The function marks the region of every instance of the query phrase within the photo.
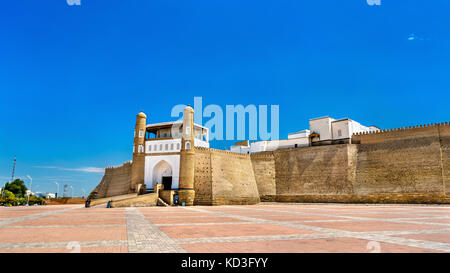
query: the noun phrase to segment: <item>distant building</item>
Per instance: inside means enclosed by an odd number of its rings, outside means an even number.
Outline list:
[[[296,148],[301,147],[322,145],[339,144],[346,144],[351,143],[352,134],[364,132],[376,132],[381,130],[375,126],[364,126],[353,120],[346,118],[336,120],[330,117],[313,118],[309,120],[310,130],[307,129],[288,134],[288,139],[250,142],[239,142],[230,147],[230,151],[243,154],[248,154],[267,151],[272,151],[285,148]]]
[[[55,193],[46,193],[46,199],[52,199],[56,198],[56,197]]]

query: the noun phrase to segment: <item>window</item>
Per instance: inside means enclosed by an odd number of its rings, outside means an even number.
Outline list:
[[[186,134],[190,135],[191,133],[191,129],[188,125],[186,128]]]
[[[139,130],[139,138],[143,138],[144,136],[144,131],[143,130]]]
[[[170,150],[173,150],[174,148],[174,144],[172,143],[170,147]]]
[[[165,149],[167,152],[168,148],[168,144],[165,144]]]
[[[188,141],[186,141],[185,146],[185,150],[190,150],[191,148],[191,143]]]
[[[338,131],[338,136],[341,137],[342,136],[342,132],[340,128]]]
[[[177,150],[180,150],[180,143],[177,143]]]
[[[138,148],[138,153],[143,153],[144,151],[144,146],[143,145],[139,145]]]
[[[157,145],[154,145],[153,149],[155,150],[153,151],[157,151]]]
[[[151,152],[152,148],[152,146],[150,144],[148,147],[148,152]]]
[[[163,149],[163,145],[161,143],[160,146],[159,150],[162,151]]]

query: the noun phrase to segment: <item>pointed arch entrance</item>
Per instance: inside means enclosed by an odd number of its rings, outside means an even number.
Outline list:
[[[165,189],[177,190],[179,186],[180,155],[152,155],[150,156],[146,156],[145,161],[145,167],[144,182],[148,191],[153,191],[155,184],[165,184]]]

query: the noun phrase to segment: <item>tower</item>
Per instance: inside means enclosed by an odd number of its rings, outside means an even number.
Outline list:
[[[144,178],[145,156],[145,146],[146,120],[147,117],[142,111],[136,115],[136,122],[134,134],[133,153],[133,159],[131,169],[131,179],[130,192],[137,192],[140,188],[139,184],[144,185]]]
[[[194,188],[194,169],[195,165],[194,132],[194,124],[193,117],[194,111],[189,105],[184,109],[183,116],[183,121],[182,136],[180,158],[180,162],[179,191],[178,191],[180,203],[184,201],[187,206],[190,206],[194,204],[195,193]]]

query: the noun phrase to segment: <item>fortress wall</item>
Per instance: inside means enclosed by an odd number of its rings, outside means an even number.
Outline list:
[[[210,160],[209,169],[211,193],[211,205],[241,204],[257,204],[260,200],[258,190],[249,155],[238,154],[226,151],[204,148],[196,148],[196,162],[202,162],[203,166],[208,166],[207,160],[208,156]],[[208,184],[207,174],[205,174],[201,179],[200,175],[196,175],[196,179],[195,186],[196,190],[202,184]],[[206,196],[205,192],[202,196]]]
[[[450,198],[450,125],[447,124],[447,126],[439,126],[440,139],[441,143],[442,157],[442,163],[443,175],[445,187],[447,198]]]
[[[403,132],[385,133],[386,140],[383,142],[377,140],[384,138],[382,134],[369,135],[367,142],[363,135],[361,143],[358,147],[358,156],[356,174],[356,179],[354,187],[357,194],[378,193],[444,193],[442,174],[439,135],[437,128],[428,128],[427,130],[421,129],[418,133],[417,138],[410,138],[411,134]]]
[[[341,145],[331,145],[289,149],[283,149],[274,151],[275,162],[276,196],[276,201],[286,202],[305,201],[313,201],[328,202],[327,196],[351,194],[353,193],[352,179],[354,179],[354,162],[356,151],[356,145],[351,145],[343,144]]]
[[[195,205],[212,205],[212,186],[211,163],[211,156],[208,150],[200,150],[196,149],[195,158],[195,174],[194,179],[195,201],[194,199]]]
[[[330,145],[291,149],[282,149],[273,152],[275,164],[276,202],[356,202],[379,203],[449,203],[450,199],[445,197],[450,193],[449,169],[450,165],[450,126],[446,123],[440,124],[400,129],[388,130],[382,132],[357,135],[353,136],[352,142],[357,144]],[[255,161],[252,155],[253,168],[263,165],[259,162]],[[261,181],[268,179],[268,175],[264,173],[265,178],[256,178]]]
[[[92,196],[96,191],[95,198],[103,198],[112,196],[121,195],[127,194],[130,186],[131,180],[131,162],[125,162],[122,166],[116,167],[109,167],[105,169],[105,173],[100,183],[93,191],[90,196]]]
[[[365,195],[369,194],[383,196],[381,201],[388,202],[431,203],[450,202],[445,197],[445,193],[448,189],[448,180],[447,176],[449,164],[448,146],[450,133],[448,123],[430,125],[388,130],[376,133],[356,135],[355,140],[359,142],[356,175],[354,186],[355,194],[360,195]],[[375,198],[377,202],[381,198]]]
[[[259,153],[251,154],[251,160],[253,171],[255,177],[256,183],[261,201],[275,201],[276,191],[275,168],[275,160],[273,152],[263,152]]]

